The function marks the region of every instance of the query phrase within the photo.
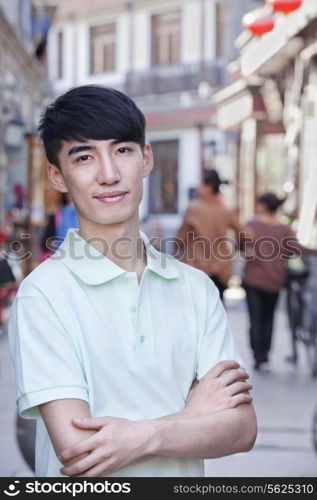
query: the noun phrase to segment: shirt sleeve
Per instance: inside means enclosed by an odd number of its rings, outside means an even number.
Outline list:
[[[82,366],[74,345],[53,308],[46,299],[34,297],[17,297],[11,309],[9,325],[9,336],[11,353],[15,370],[17,402],[20,415],[26,418],[41,418],[38,405],[54,400],[69,398],[84,400],[88,402],[88,389]]]
[[[211,280],[209,280],[208,287],[207,309],[205,330],[200,343],[198,354],[196,377],[199,380],[216,364],[220,361],[225,360],[234,360],[238,362],[243,369],[244,364],[235,346],[233,337],[228,327],[227,316],[224,307],[220,298],[218,290]]]

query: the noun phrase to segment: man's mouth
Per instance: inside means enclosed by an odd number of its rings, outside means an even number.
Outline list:
[[[96,198],[100,201],[104,203],[114,203],[120,201],[124,198],[127,193],[128,192],[118,191],[113,191],[115,192],[110,192],[102,193],[99,195],[94,197]]]

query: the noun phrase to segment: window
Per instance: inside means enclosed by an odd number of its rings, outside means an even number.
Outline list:
[[[97,74],[109,72],[113,72],[115,69],[115,23],[110,23],[105,25],[90,27],[90,74]]]
[[[180,41],[181,15],[180,11],[176,11],[152,16],[152,64],[157,66],[179,64],[180,60]]]
[[[155,142],[151,144],[154,156],[154,168],[150,176],[149,183],[149,210],[151,214],[172,214],[177,213],[178,203],[177,183],[178,169],[178,140],[173,140],[171,141],[165,141]]]
[[[59,79],[63,78],[63,53],[64,39],[63,32],[58,32],[57,37],[57,55],[58,59],[57,64],[57,78]]]

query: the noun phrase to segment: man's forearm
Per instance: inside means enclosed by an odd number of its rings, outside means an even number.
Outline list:
[[[98,417],[73,420],[74,425],[83,430],[96,430],[96,434],[62,452],[61,457],[64,464],[84,453],[90,453],[86,457],[63,469],[63,474],[72,476],[80,474],[86,477],[99,477],[123,468],[130,464],[146,460],[154,456],[188,457],[199,458],[214,458],[250,450],[254,443],[256,435],[256,419],[250,392],[252,385],[247,382],[248,376],[244,370],[240,370],[237,362],[228,360],[219,362],[198,381],[194,381],[186,401],[184,409],[179,412],[151,420],[132,421],[113,417]]]
[[[245,404],[236,408],[216,412],[201,416],[193,417],[188,416],[182,412],[153,421],[147,421],[146,425],[149,433],[153,437],[147,442],[151,442],[149,455],[160,455],[205,458],[215,458],[239,452],[249,451],[253,446],[256,436],[257,429],[255,413],[252,404]]]

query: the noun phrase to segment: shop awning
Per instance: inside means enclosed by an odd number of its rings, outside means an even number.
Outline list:
[[[173,109],[161,111],[149,112],[145,113],[147,129],[151,130],[163,128],[188,127],[196,126],[199,124],[211,124],[215,116],[215,107],[211,104],[203,107],[192,107],[184,109]]]
[[[242,79],[226,87],[213,96],[213,102],[216,106],[217,110],[217,125],[221,130],[226,130],[238,128],[243,121],[251,117],[262,119],[266,117],[266,109],[262,95],[257,87],[251,87],[247,81]]]

